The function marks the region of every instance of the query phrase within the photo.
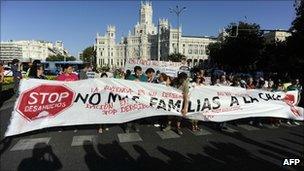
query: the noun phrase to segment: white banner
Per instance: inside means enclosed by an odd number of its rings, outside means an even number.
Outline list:
[[[22,80],[20,88],[20,95],[17,99],[8,129],[5,136],[10,136],[49,127],[73,125],[92,124],[121,123],[147,117],[163,115],[169,115],[182,116],[180,111],[183,103],[181,90],[159,84],[136,82],[111,78],[83,80],[72,82],[66,82],[32,79],[26,80]],[[286,93],[282,92],[278,92],[274,93],[260,90],[248,90],[241,88],[221,86],[204,86],[202,87],[190,89],[189,98],[190,96],[187,118],[206,121],[222,122],[241,118],[256,117],[270,117],[287,118],[297,120],[303,120],[303,108],[295,106],[298,98],[298,93],[294,91]]]
[[[136,66],[140,66],[144,73],[148,68],[152,68],[156,71],[154,72],[160,71],[160,73],[164,73],[170,76],[175,77],[177,76],[179,72],[189,72],[189,68],[184,64],[180,62],[162,61],[145,60],[139,59],[129,59],[126,61],[125,70],[129,70],[133,71],[134,67]]]

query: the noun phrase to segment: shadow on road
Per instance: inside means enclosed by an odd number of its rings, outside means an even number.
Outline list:
[[[3,152],[4,154],[4,150],[5,151],[9,148],[10,144],[11,146],[12,138],[8,137],[3,139],[2,139],[0,143],[0,156]]]
[[[14,94],[14,93],[13,89],[9,89],[11,90],[8,90],[0,92],[0,109],[2,107],[3,103],[11,98]]]
[[[32,157],[28,158],[22,160],[18,167],[18,169],[19,171],[30,170],[48,170],[52,171],[54,170],[58,170],[62,168],[62,165],[60,161],[57,156],[53,153],[52,148],[51,146],[46,144],[47,143],[37,143],[34,147]]]
[[[90,171],[91,170],[99,170],[103,164],[104,158],[99,155],[94,148],[92,142],[88,141],[84,141],[83,147],[85,151],[85,161]]]
[[[258,168],[262,170],[274,170],[279,171],[288,169],[278,164],[275,164],[263,158],[258,154],[254,154],[245,149],[238,146],[232,143],[225,143],[210,141],[210,145],[204,146],[202,150],[194,154],[187,153],[187,156],[178,151],[170,150],[160,146],[156,146],[158,151],[169,159],[153,157],[142,147],[138,145],[133,145],[134,150],[140,155],[137,159],[133,159],[127,151],[121,147],[117,141],[113,141],[112,143],[106,144],[98,144],[96,150],[91,142],[85,142],[84,149],[86,153],[85,157],[85,161],[90,171],[91,170],[168,170],[255,170]],[[260,154],[268,156],[277,160],[281,160],[281,157],[265,150],[259,150]]]
[[[138,154],[139,152],[139,156],[136,161],[137,163],[136,167],[137,166],[139,170],[148,170],[156,167],[162,170],[166,170],[169,169],[168,166],[168,164],[162,160],[155,157],[150,156],[148,152],[143,148],[138,145],[133,145],[133,147]]]

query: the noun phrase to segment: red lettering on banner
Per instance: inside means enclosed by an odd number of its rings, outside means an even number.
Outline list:
[[[98,87],[94,87],[96,88],[91,88],[91,93],[97,93],[101,91]]]
[[[104,116],[105,115],[116,115],[117,114],[117,110],[115,109],[111,109],[113,110],[109,110],[103,111]]]
[[[132,89],[127,87],[122,87],[110,86],[106,86],[105,85],[104,90],[107,91],[115,93],[125,93],[130,94],[132,93]]]
[[[119,101],[120,103],[121,108],[122,107],[127,105],[128,104],[126,99],[123,99]]]
[[[149,107],[151,106],[147,105],[141,103],[138,103],[134,104],[130,104],[123,107],[121,107],[121,112],[130,112],[136,110],[140,110],[148,108],[151,108]]]
[[[153,97],[157,96],[157,92],[156,91],[152,92],[150,90],[149,95],[149,96]]]
[[[226,92],[217,92],[217,96],[233,96],[240,97],[249,96],[249,94],[247,93],[240,93]]]
[[[108,110],[113,109],[114,105],[113,103],[108,103],[100,105],[94,105],[87,103],[89,104],[85,104],[85,107],[89,109],[95,109],[104,110]]]
[[[145,95],[145,90],[143,89],[139,89],[138,92],[138,96]]]
[[[178,99],[183,97],[182,94],[175,93],[169,92],[162,92],[162,97],[167,98],[173,98]]]

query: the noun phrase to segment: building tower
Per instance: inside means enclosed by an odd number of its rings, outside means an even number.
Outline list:
[[[141,2],[140,16],[140,24],[144,24],[151,25],[152,23],[153,10],[152,7],[152,2]]]
[[[116,40],[115,39],[115,33],[116,31],[115,26],[111,25],[108,25],[107,28],[107,34],[108,38]]]
[[[170,33],[169,32],[170,29],[168,19],[162,18],[163,19],[159,19],[158,24],[158,38],[157,53],[158,61],[161,60],[166,60],[160,57],[164,57],[168,55],[168,48],[166,48],[166,43],[170,43],[167,41],[167,39]]]

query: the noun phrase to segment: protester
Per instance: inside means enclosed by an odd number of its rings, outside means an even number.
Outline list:
[[[46,79],[46,78],[43,74],[44,70],[41,64],[41,63],[38,62],[38,60],[35,60],[32,65],[29,69],[28,77],[31,78],[42,79]]]
[[[78,80],[78,76],[77,75],[73,73],[73,67],[69,64],[67,64],[62,67],[63,71],[63,73],[58,76],[57,76],[56,80],[61,81],[76,81]]]
[[[218,86],[222,85],[220,83],[220,79],[218,78],[214,78],[212,84],[213,85]]]
[[[249,77],[247,83],[246,88],[249,89],[255,89],[255,86],[254,81],[252,77]]]
[[[222,75],[220,78],[220,83],[219,84],[223,86],[230,86],[230,82],[228,81],[227,80],[225,75]]]
[[[4,82],[4,68],[2,63],[0,63],[0,92],[2,92],[2,85]]]
[[[241,81],[239,77],[233,77],[232,83],[231,86],[234,87],[241,87],[241,85],[240,81]]]
[[[267,80],[263,80],[265,79],[261,77],[260,80],[259,87],[257,88],[261,88],[260,89],[268,91],[269,89],[268,85],[268,81]]]
[[[287,88],[287,91],[302,91],[302,87],[299,83],[299,79],[294,79],[293,81],[292,79],[291,86],[290,84]]]
[[[160,77],[159,76],[161,72],[158,70],[156,72],[156,77]]]
[[[134,74],[131,74],[128,78],[128,80],[139,81],[143,82],[147,82],[148,78],[143,74],[142,73],[142,68],[139,66],[135,66],[134,69]],[[127,133],[129,133],[131,127],[134,131],[139,132],[138,126],[138,124],[139,126],[138,121],[133,121],[129,122],[125,124],[124,125],[126,134]]]
[[[148,68],[145,73],[147,78],[147,82],[153,83],[154,82],[155,84],[156,80],[154,77],[155,70],[152,68]]]
[[[284,89],[284,87],[280,79],[279,78],[276,82],[275,81],[271,91],[273,92],[277,92],[285,90]],[[281,125],[282,121],[281,119],[275,118],[270,118],[270,123],[272,126],[276,126],[277,127]]]
[[[73,67],[69,64],[65,64],[65,66],[64,64],[62,68],[63,72],[63,73],[57,76],[56,80],[59,81],[75,81],[79,80],[78,76],[77,75],[73,73]],[[74,129],[74,132],[77,132],[77,129]],[[59,132],[63,131],[60,128]]]
[[[111,71],[110,73],[110,68],[107,68],[105,71],[106,75],[107,73],[108,78],[113,78],[114,76],[114,75]]]
[[[139,66],[135,66],[134,69],[134,74],[131,74],[128,78],[128,80],[132,80],[144,82],[147,82],[147,77],[143,74],[142,73],[142,68]]]
[[[14,91],[17,95],[18,93],[18,91],[21,78],[22,80],[22,75],[20,69],[20,63],[18,62],[21,62],[17,59],[13,59],[12,62],[11,70],[13,74],[14,86]]]
[[[273,82],[272,78],[269,78],[268,83],[268,90],[271,91],[274,85],[274,80]]]
[[[129,79],[130,75],[131,75],[131,71],[130,70],[126,70],[125,76],[124,79]]]
[[[34,60],[30,66],[30,67],[27,72],[27,76],[30,78],[34,78],[32,77],[36,76],[37,70],[37,66],[40,66],[41,65],[41,61],[39,60]]]
[[[157,80],[156,79],[156,83],[161,84],[166,86],[170,86],[172,78],[164,73],[160,73]],[[167,126],[168,118],[169,117],[163,116],[159,117],[157,119],[160,124],[161,125],[157,124],[154,124],[155,127],[159,127],[160,125],[161,129],[162,129],[166,127]]]
[[[248,82],[246,88],[249,89],[262,88],[265,83],[263,78],[259,78],[256,82],[256,84],[254,84],[254,81],[252,77],[249,77]],[[255,125],[261,127],[264,125],[262,124],[260,119],[256,118],[251,118],[249,122],[250,125]]]
[[[100,77],[101,78],[108,78],[108,77],[107,73],[102,73]]]
[[[90,65],[89,64],[85,64],[81,70],[80,69],[79,76],[80,81],[81,80],[88,79],[87,73],[89,70],[90,69]]]
[[[37,69],[37,77],[35,78],[40,79],[47,79],[46,75],[45,77],[44,75],[44,71],[43,66],[38,66]]]
[[[204,82],[204,78],[200,76],[195,76],[192,83],[191,82],[191,87],[195,88],[196,87],[200,87],[205,85]]]
[[[42,79],[47,79],[44,75],[44,70],[42,66],[40,65],[32,65],[29,75],[29,78]],[[35,73],[33,72],[36,71]]]
[[[152,83],[157,83],[157,79],[154,74],[155,74],[155,70],[152,68],[148,68],[145,72],[147,78],[147,82]],[[144,119],[150,124],[152,124],[156,127],[160,127],[160,124],[159,123],[161,119],[159,118],[161,117],[150,117],[152,118],[148,118]]]
[[[124,79],[125,77],[125,76],[124,72],[122,68],[118,69],[115,71],[114,78],[120,79]]]
[[[204,86],[204,79],[202,75],[198,74],[196,74],[195,78],[194,78],[192,83],[191,86],[192,88],[196,88]],[[198,125],[198,120],[191,120],[192,130],[193,131],[200,131],[201,129]]]
[[[205,74],[204,70],[200,69],[201,68],[196,68],[194,71],[194,78],[199,77],[204,78],[204,74]]]
[[[228,80],[227,82],[226,75],[221,75],[219,82],[218,81],[217,79],[217,85],[226,86],[230,86],[230,82]],[[227,129],[226,124],[226,122],[221,122],[217,123],[217,127],[219,131],[220,129],[220,131],[224,129]]]
[[[160,84],[167,85],[167,80],[169,79],[167,75],[164,73],[160,73],[156,81],[156,83]]]
[[[103,133],[104,130],[107,131],[110,129],[103,124],[102,124],[100,125],[99,126],[98,133],[101,133],[99,134]],[[106,72],[105,72],[101,74],[100,78],[108,78],[108,76]]]
[[[181,111],[182,116],[185,117],[187,112],[188,112],[189,87],[189,83],[188,76],[185,72],[181,72],[183,73],[179,73],[178,77],[175,79],[173,81],[171,85],[172,86],[179,89],[180,90],[182,90],[183,98],[183,103]],[[171,126],[172,120],[175,120],[176,122],[176,130],[179,135],[182,135],[183,133],[181,130],[181,117],[169,117],[167,127],[162,130],[166,131],[171,130]]]

